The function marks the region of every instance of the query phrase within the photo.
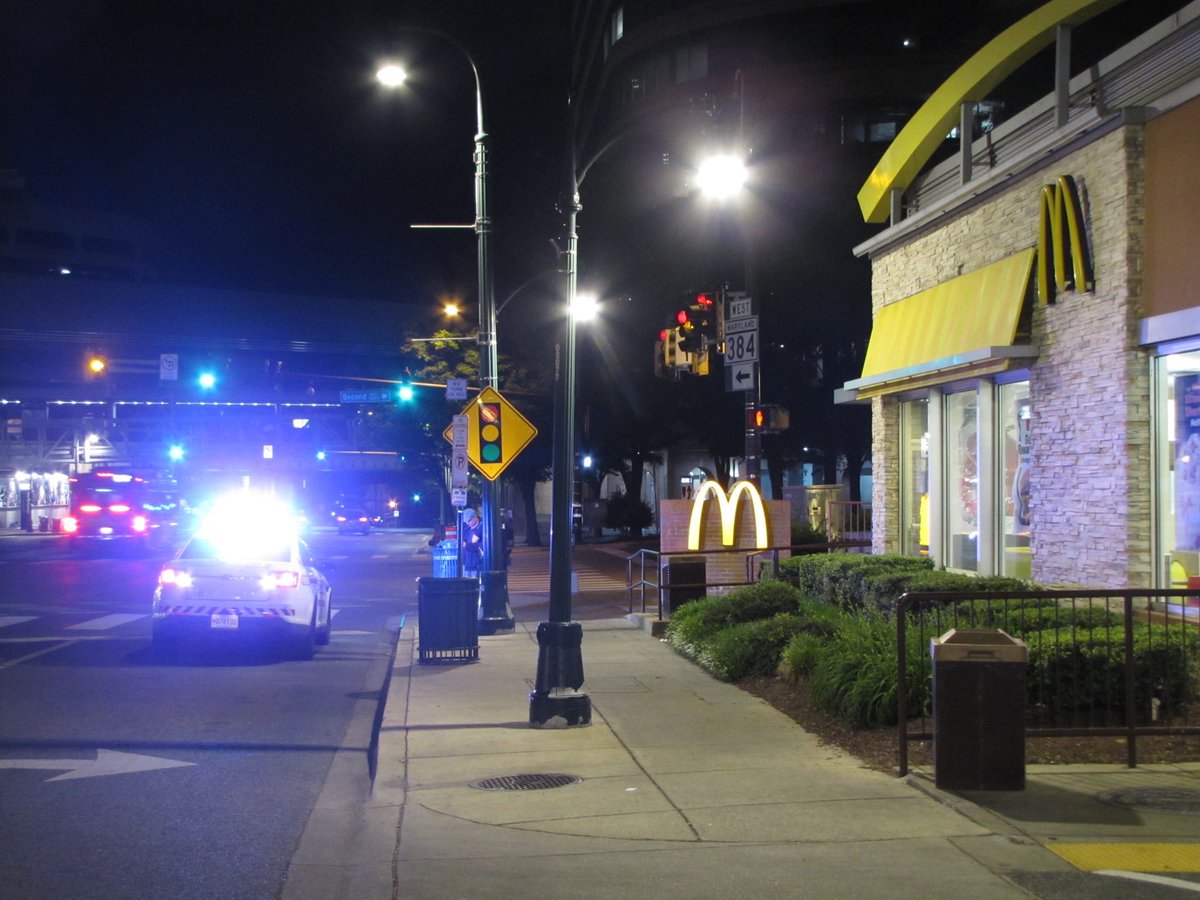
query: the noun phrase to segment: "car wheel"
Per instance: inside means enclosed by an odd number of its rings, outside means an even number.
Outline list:
[[[310,660],[314,657],[316,641],[316,609],[314,604],[312,618],[308,627],[303,635],[295,639],[292,647],[291,658],[298,660]]]
[[[331,639],[331,608],[329,604],[330,593],[326,594],[326,605],[327,611],[325,624],[317,632],[315,640],[316,645],[321,646],[325,646],[329,644]]]

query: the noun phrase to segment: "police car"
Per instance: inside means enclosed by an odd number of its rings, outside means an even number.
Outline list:
[[[314,563],[292,517],[263,505],[241,501],[217,507],[196,533],[160,571],[152,605],[153,642],[157,648],[172,646],[178,641],[195,637],[264,639],[282,642],[295,658],[311,659],[317,646],[329,643],[331,631],[330,584]]]

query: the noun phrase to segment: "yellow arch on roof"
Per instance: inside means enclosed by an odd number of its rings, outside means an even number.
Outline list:
[[[1079,24],[1115,5],[1122,0],[1052,0],[1006,29],[976,53],[930,96],[895,138],[858,193],[858,200],[865,222],[886,222],[890,211],[889,197],[892,190],[907,188],[958,119],[961,104],[969,100],[978,100],[1031,57],[1054,41],[1057,26]]]

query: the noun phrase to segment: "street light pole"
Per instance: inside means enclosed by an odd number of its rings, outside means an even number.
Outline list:
[[[578,249],[577,216],[581,208],[579,194],[580,176],[576,159],[574,101],[568,119],[569,185],[564,262],[567,310],[562,344],[556,349],[552,457],[549,620],[539,623],[537,634],[539,653],[534,689],[530,694],[530,726],[537,728],[585,726],[591,723],[590,696],[582,690],[584,679],[581,646],[582,624],[571,621],[572,512],[575,410],[575,341]]]
[[[475,78],[476,93],[475,178],[475,231],[477,236],[479,316],[480,387],[498,389],[497,316],[490,249],[492,224],[488,209],[488,137],[484,127],[482,95],[478,70],[470,55],[460,46],[470,65]],[[479,631],[485,634],[515,628],[515,623],[509,603],[507,580],[503,554],[498,480],[484,478],[482,491],[483,555],[479,620]]]
[[[420,28],[403,29],[434,35],[451,43],[466,59],[471,68],[475,83],[476,131],[474,138],[474,175],[475,231],[477,238],[479,329],[478,338],[481,389],[498,390],[497,315],[490,250],[492,223],[488,209],[488,136],[484,126],[482,94],[479,72],[474,60],[464,46],[451,36],[436,30]],[[482,489],[482,517],[483,557],[480,588],[479,632],[486,634],[516,627],[509,601],[500,522],[499,483],[485,477]],[[389,85],[399,84],[406,76],[399,66],[384,66],[379,73],[380,80]]]

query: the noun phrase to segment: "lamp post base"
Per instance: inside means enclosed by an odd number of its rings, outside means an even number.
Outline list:
[[[587,726],[591,724],[591,712],[590,697],[587,693],[568,690],[547,695],[540,694],[536,691],[530,692],[530,726],[534,728],[549,729]]]
[[[478,630],[479,634],[490,635],[500,631],[515,629],[515,622],[509,602],[506,570],[481,572],[481,591]]]
[[[530,726],[536,728],[563,728],[591,725],[591,707],[589,694],[581,690],[584,680],[581,650],[582,626],[579,622],[543,622],[538,625],[537,636],[539,648],[538,664],[534,690],[530,694]]]

